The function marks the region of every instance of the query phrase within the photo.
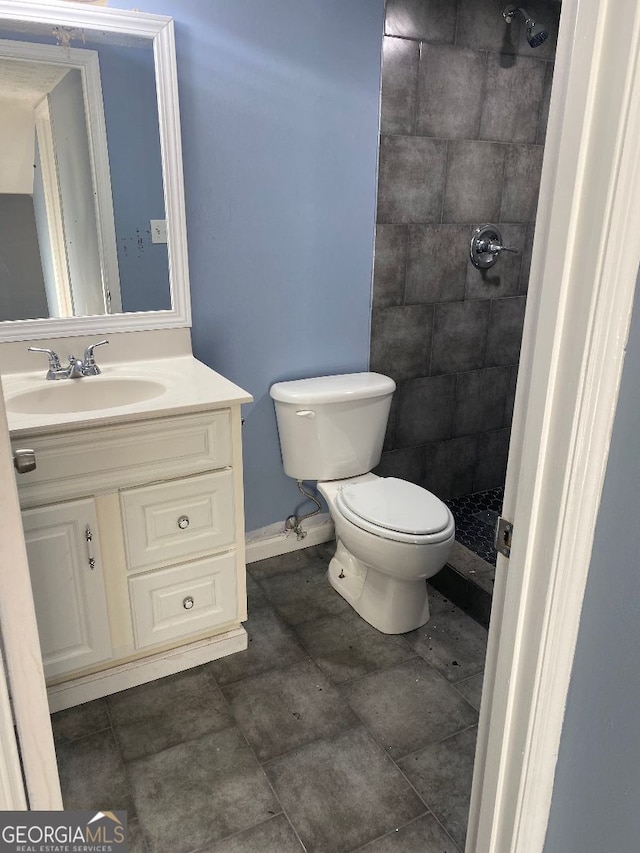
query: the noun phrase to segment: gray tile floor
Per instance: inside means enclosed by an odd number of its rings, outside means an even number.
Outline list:
[[[349,853],[460,853],[464,845],[487,632],[435,590],[430,591],[432,618],[422,629],[401,637],[382,635],[360,618],[328,584],[325,574],[332,547],[326,544],[249,565],[248,650],[167,678],[52,715],[65,808],[70,809],[127,809],[131,828],[130,853]]]

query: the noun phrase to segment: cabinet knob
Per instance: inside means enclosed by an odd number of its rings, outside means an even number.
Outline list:
[[[192,609],[194,605],[194,601],[193,597],[188,596],[183,599],[183,605],[184,609],[188,610]]]
[[[14,466],[17,472],[21,474],[33,471],[36,467],[35,451],[32,449],[28,449],[17,449],[13,457]]]
[[[184,515],[179,517],[177,523],[179,528],[183,530],[187,529],[189,527],[190,521],[188,516]]]

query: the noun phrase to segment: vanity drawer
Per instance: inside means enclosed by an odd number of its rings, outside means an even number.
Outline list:
[[[193,633],[201,633],[235,619],[237,614],[236,556],[235,551],[231,551],[175,567],[129,578],[129,584],[136,648],[142,648],[172,641]]]
[[[132,570],[168,565],[179,560],[231,545],[235,536],[235,525],[233,491],[233,473],[230,468],[212,473],[124,491],[120,493],[121,508],[128,567]]]
[[[117,489],[126,486],[184,476],[232,465],[231,417],[229,408],[199,414],[78,430],[52,435],[37,436],[13,441],[14,448],[29,446],[35,450],[37,467],[35,471],[17,476],[18,489],[22,507]]]

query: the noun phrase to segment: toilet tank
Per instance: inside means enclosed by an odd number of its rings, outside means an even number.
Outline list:
[[[377,465],[380,459],[395,382],[390,377],[368,372],[311,378],[277,383],[271,387],[270,394],[274,401],[284,469],[287,475],[297,480],[330,480],[347,478],[369,472]]]

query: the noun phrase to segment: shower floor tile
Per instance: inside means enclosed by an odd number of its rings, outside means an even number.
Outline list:
[[[475,731],[487,633],[434,589],[430,591],[432,619],[411,636],[384,636],[363,621],[329,585],[325,573],[334,546],[325,544],[249,565],[252,602],[247,625],[250,641],[246,651],[114,696],[52,715],[65,807],[88,809],[127,808],[132,826],[131,849],[137,853],[291,853],[306,849],[312,853],[462,853],[473,758],[468,731]]]
[[[495,525],[502,508],[504,496],[504,488],[497,488],[491,490],[465,495],[446,501],[454,516],[456,527],[456,540],[471,550],[487,562],[495,566],[496,560],[496,553],[493,547]]]

